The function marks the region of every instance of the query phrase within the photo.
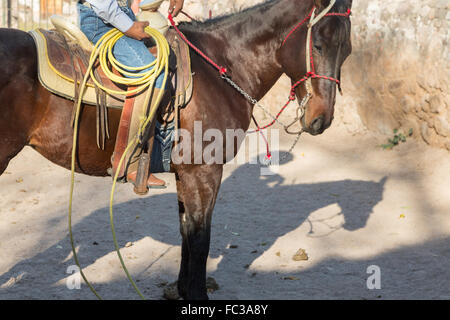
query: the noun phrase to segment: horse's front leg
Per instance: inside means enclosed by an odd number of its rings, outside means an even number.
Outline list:
[[[222,176],[222,165],[188,165],[177,171],[176,177],[177,181],[177,188],[179,204],[180,230],[182,237],[182,256],[181,265],[178,282],[178,289],[181,296],[185,299],[193,300],[196,299],[208,299],[206,287],[206,264],[209,251],[212,213],[220,185]]]

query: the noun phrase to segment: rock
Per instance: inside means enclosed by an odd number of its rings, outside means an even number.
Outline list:
[[[404,85],[404,81],[400,80],[394,80],[396,81],[391,81],[388,86],[388,88],[391,94],[396,94],[400,89],[401,91],[402,86]]]
[[[422,17],[425,17],[429,15],[430,14],[431,8],[429,6],[425,6],[419,11],[419,15]]]
[[[125,245],[126,248],[130,247],[134,244],[131,242],[127,242]]]
[[[413,110],[415,105],[415,101],[414,100],[411,96],[407,95],[403,97],[401,101],[402,111],[406,114],[407,114]]]
[[[443,116],[439,116],[435,118],[434,127],[439,135],[446,137],[450,136],[450,125]]]
[[[295,261],[307,261],[309,259],[308,255],[304,249],[299,249],[295,255],[291,258]]]
[[[431,9],[428,15],[428,18],[431,20],[435,19],[436,15],[436,9]]]
[[[438,95],[435,95],[431,97],[429,101],[430,107],[430,111],[433,113],[439,113],[444,110],[443,109],[444,105]]]
[[[450,8],[450,4],[449,4],[448,0],[439,0],[436,5],[439,8],[444,9],[448,9]]]
[[[428,125],[426,123],[422,123],[421,126],[421,135],[425,142],[428,142],[426,143],[430,144],[430,135]]]

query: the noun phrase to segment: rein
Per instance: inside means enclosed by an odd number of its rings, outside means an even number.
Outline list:
[[[322,79],[335,82],[338,86],[341,93],[340,80],[335,78],[317,74],[315,68],[312,50],[313,46],[312,27],[325,17],[332,16],[350,17],[351,13],[349,8],[346,13],[329,13],[337,0],[331,0],[329,5],[317,15],[317,7],[314,5],[309,14],[290,31],[284,39],[281,46],[282,47],[297,30],[309,21],[308,26],[306,44],[306,63],[307,73],[299,80],[291,86],[290,93],[287,101],[275,117],[262,106],[244,90],[231,79],[227,74],[227,69],[215,62],[197,47],[189,41],[176,25],[172,15],[169,13],[168,18],[172,26],[181,38],[196,52],[209,63],[218,70],[221,78],[227,82],[236,90],[248,100],[252,105],[257,106],[263,110],[265,114],[269,115],[274,121],[262,127],[259,126],[253,115],[252,117],[257,129],[248,133],[254,133],[259,132],[263,138],[266,144],[267,150],[266,160],[270,163],[271,155],[269,149],[267,140],[261,131],[272,126],[277,122],[282,125],[286,133],[297,136],[293,146],[291,147],[290,152],[294,148],[303,132],[303,129],[297,132],[293,132],[289,130],[295,123],[303,117],[306,111],[306,105],[313,96],[312,79]],[[283,112],[296,97],[295,89],[303,83],[305,83],[307,93],[300,103],[296,113],[296,117],[289,125],[285,125],[280,122],[279,118]]]

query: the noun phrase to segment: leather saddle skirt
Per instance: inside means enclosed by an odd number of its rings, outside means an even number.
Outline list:
[[[62,34],[55,30],[36,29],[29,32],[35,41],[38,58],[38,75],[40,82],[46,89],[55,94],[71,100],[77,100],[77,88],[82,81],[87,68],[91,52],[83,50],[79,44],[70,39],[66,39]],[[169,61],[169,78],[172,83],[172,96],[177,107],[184,107],[189,101],[192,95],[193,86],[189,48],[178,36],[174,30],[170,29],[167,33],[166,37],[172,50]],[[82,98],[83,103],[90,105],[98,105],[99,93],[91,79],[87,82],[87,87]],[[105,87],[126,92],[127,88],[121,85],[117,85],[107,78],[100,68],[95,68],[96,77]],[[125,97],[106,94],[106,107],[122,109]],[[149,47],[149,51],[155,53],[156,48]]]

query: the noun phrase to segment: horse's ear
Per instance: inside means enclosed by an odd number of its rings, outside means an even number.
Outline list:
[[[349,0],[347,1],[348,5],[347,7],[350,9],[352,8],[352,0]]]
[[[315,5],[319,10],[325,8],[330,5],[330,0],[314,0]]]
[[[384,187],[388,179],[388,177],[386,176],[381,179],[380,180],[378,183],[380,185],[383,187]]]

